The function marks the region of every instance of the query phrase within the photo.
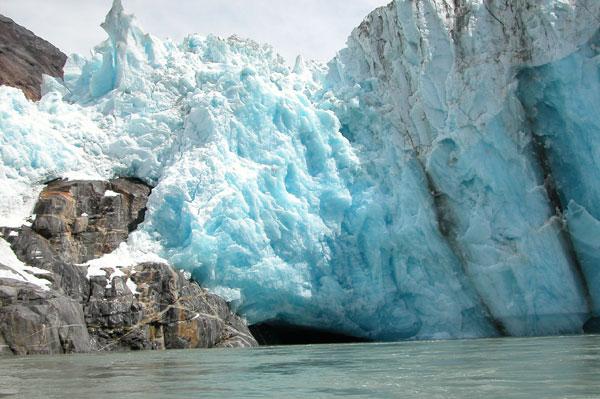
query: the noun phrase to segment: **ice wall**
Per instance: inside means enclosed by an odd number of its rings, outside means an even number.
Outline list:
[[[600,72],[599,55],[600,33],[596,35],[577,52],[554,63],[523,71],[519,78],[519,95],[525,106],[532,131],[541,149],[549,173],[548,177],[558,197],[556,203],[566,218],[569,235],[591,296],[594,312],[598,314],[600,307],[600,188],[598,181],[600,174]]]
[[[63,82],[47,79],[43,101],[31,104],[17,90],[0,87],[0,180],[14,188],[0,215],[28,214],[34,187],[52,178],[107,178],[115,175],[136,176],[154,185],[145,222],[120,251],[154,252],[178,267],[189,270],[204,285],[227,298],[252,323],[274,320],[383,340],[544,334],[578,332],[588,317],[598,291],[597,258],[596,152],[597,67],[595,41],[590,41],[600,24],[600,2],[550,0],[512,4],[500,1],[396,1],[374,12],[351,35],[347,47],[327,66],[298,59],[293,69],[270,47],[235,37],[225,39],[192,35],[179,44],[145,34],[117,0],[102,26],[110,37],[88,58],[70,56]]]
[[[436,206],[439,230],[454,253],[482,301],[505,332],[518,335],[578,331],[587,317],[589,306],[585,283],[580,277],[578,261],[570,251],[559,214],[555,212],[544,183],[544,170],[532,140],[530,114],[525,112],[517,95],[518,72],[542,64],[553,63],[575,51],[587,42],[598,28],[600,3],[546,1],[538,2],[464,1],[397,1],[372,13],[353,33],[346,48],[332,62],[323,107],[336,110],[347,138],[360,145],[373,148],[371,152],[382,154],[392,149],[405,154],[394,159],[404,169],[417,165],[427,177],[429,191],[425,194]],[[570,219],[584,219],[588,226],[578,223],[574,229],[592,229],[593,221],[573,202]],[[599,103],[592,101],[580,114],[587,121]],[[596,187],[595,183],[580,181],[570,176],[571,185]],[[587,134],[579,144],[594,151],[594,145]],[[591,66],[579,79],[588,74],[598,76]],[[372,163],[373,156],[366,155],[365,162]],[[590,126],[591,135],[598,133],[594,126]],[[568,69],[558,72],[569,76]],[[568,95],[578,97],[575,90]],[[386,162],[381,174],[388,170]]]

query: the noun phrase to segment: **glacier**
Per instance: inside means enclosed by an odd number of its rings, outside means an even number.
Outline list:
[[[228,300],[250,324],[273,321],[323,329],[374,340],[427,339],[577,333],[600,309],[600,137],[599,2],[580,0],[523,1],[516,4],[498,0],[397,0],[372,12],[350,36],[346,47],[326,65],[298,58],[292,68],[271,47],[240,38],[190,35],[181,43],[159,39],[143,31],[117,0],[102,25],[109,37],[88,57],[70,56],[63,80],[46,78],[40,103],[29,102],[16,88],[0,87],[0,181],[2,185],[0,225],[22,224],[44,182],[57,178],[106,179],[116,176],[137,177],[153,185],[145,221],[110,262],[156,256],[192,273],[195,280]]]

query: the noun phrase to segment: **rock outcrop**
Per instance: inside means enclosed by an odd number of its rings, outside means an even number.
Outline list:
[[[116,249],[144,218],[146,201],[150,193],[150,188],[144,183],[129,179],[116,179],[108,182],[98,181],[52,181],[42,193],[34,211],[36,217],[32,228],[49,241],[51,246],[63,261],[78,264],[97,258]]]
[[[117,179],[109,181],[53,181],[43,190],[35,207],[32,227],[0,228],[0,234],[9,244],[19,260],[38,273],[35,277],[50,281],[48,287],[8,278],[0,278],[0,354],[51,354],[76,352],[223,347],[245,347],[258,345],[242,320],[232,313],[223,299],[209,293],[166,264],[146,263],[119,269],[111,267],[102,268],[106,275],[88,275],[86,262],[111,252],[119,246],[143,219],[146,203],[151,189],[142,182],[130,179]],[[0,264],[0,271],[15,272]]]
[[[41,85],[44,74],[56,77],[63,77],[63,68],[68,57],[54,46],[8,18],[0,15],[0,85],[6,85],[22,89],[26,96],[32,100],[38,100],[41,96]]]
[[[169,265],[153,263],[144,263],[132,268],[129,276],[115,277],[107,289],[105,277],[93,277],[90,298],[86,308],[86,321],[90,332],[102,348],[165,349],[181,349],[203,347],[238,347],[255,346],[255,340],[248,331],[242,320],[232,314],[224,300],[205,291],[197,285],[186,280],[181,273],[175,272]],[[137,293],[132,293],[126,282],[129,277],[135,285]]]
[[[90,352],[94,346],[84,322],[83,310],[79,301],[70,298],[56,291],[45,291],[31,284],[12,280],[0,279],[0,355],[13,354],[19,355],[36,354],[54,354],[76,352]]]

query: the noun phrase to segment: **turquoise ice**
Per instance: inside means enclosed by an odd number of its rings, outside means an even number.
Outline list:
[[[96,48],[92,57],[70,56],[63,81],[47,79],[43,101],[31,104],[15,89],[0,87],[0,182],[15,187],[0,216],[25,207],[35,198],[35,187],[52,178],[107,178],[117,175],[136,176],[154,185],[145,222],[127,243],[130,251],[153,251],[227,299],[251,324],[273,320],[384,340],[576,333],[600,308],[600,238],[599,128],[600,86],[597,54],[600,2],[543,0],[506,7],[502,1],[466,1],[461,8],[442,0],[415,1],[399,0],[373,12],[350,36],[347,47],[327,65],[298,59],[292,68],[271,47],[240,38],[190,35],[181,44],[147,35],[116,1],[103,26],[110,37]]]

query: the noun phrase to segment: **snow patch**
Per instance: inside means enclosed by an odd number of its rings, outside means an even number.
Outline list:
[[[128,278],[126,282],[126,284],[129,289],[132,293],[132,294],[137,295],[139,294],[137,284],[135,284],[131,278]]]
[[[96,276],[106,277],[108,272],[107,284],[105,288],[111,288],[114,277],[130,275],[135,273],[134,266],[143,263],[161,263],[168,264],[168,261],[156,254],[158,250],[157,244],[154,242],[142,232],[134,232],[129,238],[129,242],[121,243],[116,250],[97,259],[92,260],[80,266],[87,267],[87,279]],[[133,280],[127,284],[132,288]],[[133,294],[137,291],[132,290]]]
[[[0,226],[17,228],[28,223],[28,220],[36,220],[30,219],[36,202],[42,189],[42,185],[27,184],[4,178],[0,178],[0,187],[6,188],[10,187],[10,190],[3,189],[0,193]],[[0,148],[0,160],[2,158],[2,154],[4,150]],[[0,162],[0,174],[1,176],[3,167]],[[2,122],[0,122],[0,132],[2,132]],[[2,140],[0,137],[0,147],[2,146]]]
[[[104,175],[92,170],[79,170],[73,171],[65,172],[61,174],[61,178],[63,178],[69,181],[88,181],[101,180],[105,180],[105,175]]]
[[[120,195],[120,194],[111,190],[106,190],[104,194],[104,197],[116,197]]]
[[[50,281],[36,277],[35,275],[52,274],[48,271],[26,265],[18,259],[11,248],[9,243],[3,239],[0,239],[0,278],[10,279],[24,282],[32,284],[44,290],[48,290],[51,283]],[[1,266],[6,266],[8,270],[2,268]]]

